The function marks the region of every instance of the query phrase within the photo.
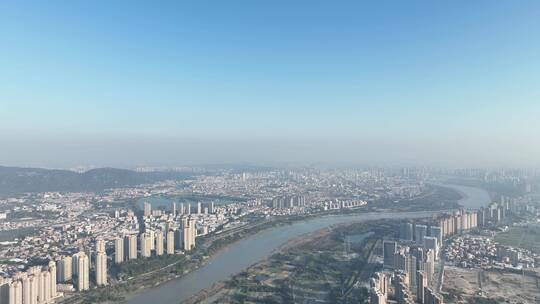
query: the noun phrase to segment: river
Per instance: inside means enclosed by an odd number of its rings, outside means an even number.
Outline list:
[[[239,241],[220,251],[212,257],[209,263],[181,278],[175,279],[153,288],[146,289],[135,295],[128,300],[128,304],[142,304],[146,303],[163,304],[176,304],[183,301],[202,290],[211,287],[214,283],[228,279],[233,275],[264,259],[289,240],[307,233],[339,223],[356,222],[381,219],[391,219],[418,218],[431,216],[434,212],[402,212],[400,213],[368,213],[352,215],[318,217],[289,225],[271,228]],[[464,197],[458,202],[466,208],[474,208],[487,205],[490,201],[489,196],[484,190],[476,188],[443,184],[436,184],[458,190]]]
[[[467,186],[443,183],[431,183],[436,186],[440,186],[453,189],[460,193],[463,197],[457,202],[466,209],[478,209],[482,207],[486,207],[491,203],[491,199],[487,191],[484,190],[484,189]]]

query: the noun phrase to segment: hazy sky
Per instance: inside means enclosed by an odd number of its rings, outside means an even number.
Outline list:
[[[84,165],[137,166],[248,161],[253,162],[283,161],[471,165],[540,165],[540,1],[235,1],[0,1],[0,164],[57,167]]]

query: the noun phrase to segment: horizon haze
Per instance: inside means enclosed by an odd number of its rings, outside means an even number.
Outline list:
[[[0,34],[3,40],[0,50],[0,128],[0,165],[59,168],[79,166],[106,166],[132,168],[138,166],[172,166],[217,163],[274,163],[388,165],[496,166],[540,167],[540,85],[540,3],[535,1],[465,1],[437,2],[423,1],[341,2],[303,1],[180,3],[173,1],[148,4],[123,1],[18,2],[9,0],[0,4]]]

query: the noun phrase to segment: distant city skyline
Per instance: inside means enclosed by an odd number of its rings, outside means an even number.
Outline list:
[[[188,3],[166,2],[147,4],[124,1],[14,2],[0,3],[0,67],[0,165],[68,168],[81,165],[125,167],[190,165],[216,163],[274,163],[285,162],[378,165],[503,166],[540,166],[540,35],[540,3],[533,1],[465,1],[439,2],[419,1],[367,2],[353,1],[327,2],[300,1]]]

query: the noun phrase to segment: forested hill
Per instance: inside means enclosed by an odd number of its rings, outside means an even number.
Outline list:
[[[100,191],[110,188],[127,186],[131,186],[170,179],[183,179],[192,175],[191,173],[169,172],[149,172],[141,173],[129,170],[112,168],[102,168],[90,170],[83,173],[78,173],[66,170],[56,170],[33,168],[7,167],[0,166],[0,196],[10,195],[31,192],[62,191]]]

